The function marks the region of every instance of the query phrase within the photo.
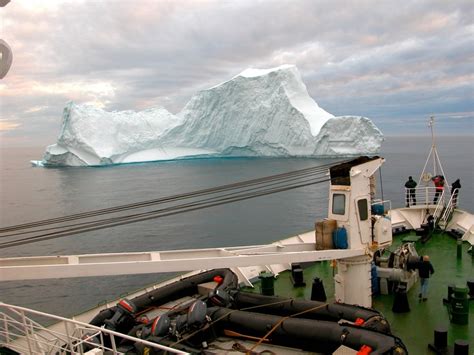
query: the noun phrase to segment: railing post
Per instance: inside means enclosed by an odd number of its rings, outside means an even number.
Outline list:
[[[10,341],[9,332],[8,323],[6,313],[3,314],[4,323],[5,333],[6,342],[8,345]]]
[[[115,336],[112,334],[110,334],[110,338],[113,352],[114,352],[115,355],[117,352],[115,340]]]
[[[74,354],[73,345],[71,339],[71,337],[69,333],[68,324],[70,323],[65,322],[64,325],[67,338],[68,346],[71,353],[72,354]]]
[[[82,328],[78,327],[77,324],[74,324],[74,327],[75,329],[73,334],[78,333],[79,335],[79,342],[78,347],[77,345],[80,355],[83,355],[84,353],[83,348],[83,344],[82,339],[83,341],[83,335]]]
[[[26,322],[26,318],[25,314],[23,310],[20,311],[20,312],[23,325],[25,333],[25,335],[27,342],[28,347],[30,354],[33,354],[32,347],[30,341],[30,339],[29,334]]]
[[[105,350],[104,339],[103,333],[101,331],[99,336],[100,338],[100,344],[102,349]]]

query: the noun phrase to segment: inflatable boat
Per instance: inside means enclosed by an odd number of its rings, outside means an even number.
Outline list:
[[[199,354],[214,347],[225,338],[250,339],[273,345],[320,353],[332,353],[342,345],[358,351],[364,348],[371,348],[371,354],[403,354],[407,352],[401,340],[391,334],[389,325],[383,316],[376,310],[348,304],[323,302],[263,295],[240,291],[238,284],[238,277],[229,269],[215,269],[188,277],[132,299],[122,299],[113,307],[103,310],[91,321],[92,325],[116,331],[141,339],[162,344],[191,353]],[[118,350],[126,353],[149,354],[155,352],[141,343],[125,340],[118,344]],[[95,345],[96,341],[92,338],[88,341]]]

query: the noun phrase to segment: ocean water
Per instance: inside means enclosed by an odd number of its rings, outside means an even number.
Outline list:
[[[335,160],[321,159],[227,159],[189,160],[115,166],[102,168],[63,168],[51,169],[30,167],[29,161],[40,158],[44,148],[10,148],[2,147],[0,153],[0,227],[146,200],[326,164]],[[0,249],[0,257],[181,249],[258,244],[269,242],[313,229],[314,221],[327,215],[327,184],[321,184],[259,198],[174,216],[6,249]],[[105,300],[114,298],[170,276],[159,274],[146,275],[5,282],[0,283],[0,300],[65,316],[70,316],[92,307]],[[378,183],[379,197],[391,200],[394,207],[402,206],[404,199],[403,186],[409,174],[418,179],[432,144],[428,137],[387,137],[381,152],[386,161],[381,170],[382,183]],[[449,182],[461,179],[460,207],[474,212],[474,137],[439,137],[437,141],[439,155]]]

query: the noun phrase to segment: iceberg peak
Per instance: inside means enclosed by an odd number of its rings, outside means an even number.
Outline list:
[[[262,76],[270,74],[271,72],[275,72],[281,70],[291,69],[295,69],[297,70],[295,65],[285,64],[280,66],[268,69],[264,69],[248,68],[236,76],[239,76],[246,77],[246,78]]]

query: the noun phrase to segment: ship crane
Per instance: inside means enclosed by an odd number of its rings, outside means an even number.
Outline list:
[[[231,268],[239,276],[239,280],[250,286],[253,279],[262,271],[271,271],[276,274],[291,267],[291,263],[337,260],[338,272],[335,278],[337,301],[371,307],[370,266],[373,251],[390,246],[392,240],[392,231],[390,221],[382,212],[378,216],[372,215],[373,196],[375,187],[373,183],[375,173],[385,160],[379,157],[361,157],[329,168],[331,179],[328,212],[328,219],[336,224],[339,231],[343,232],[344,245],[337,249],[323,247],[317,244],[314,231],[306,233],[266,245],[218,248],[123,253],[71,255],[4,258],[0,259],[0,281],[101,276],[201,270],[226,267]]]

